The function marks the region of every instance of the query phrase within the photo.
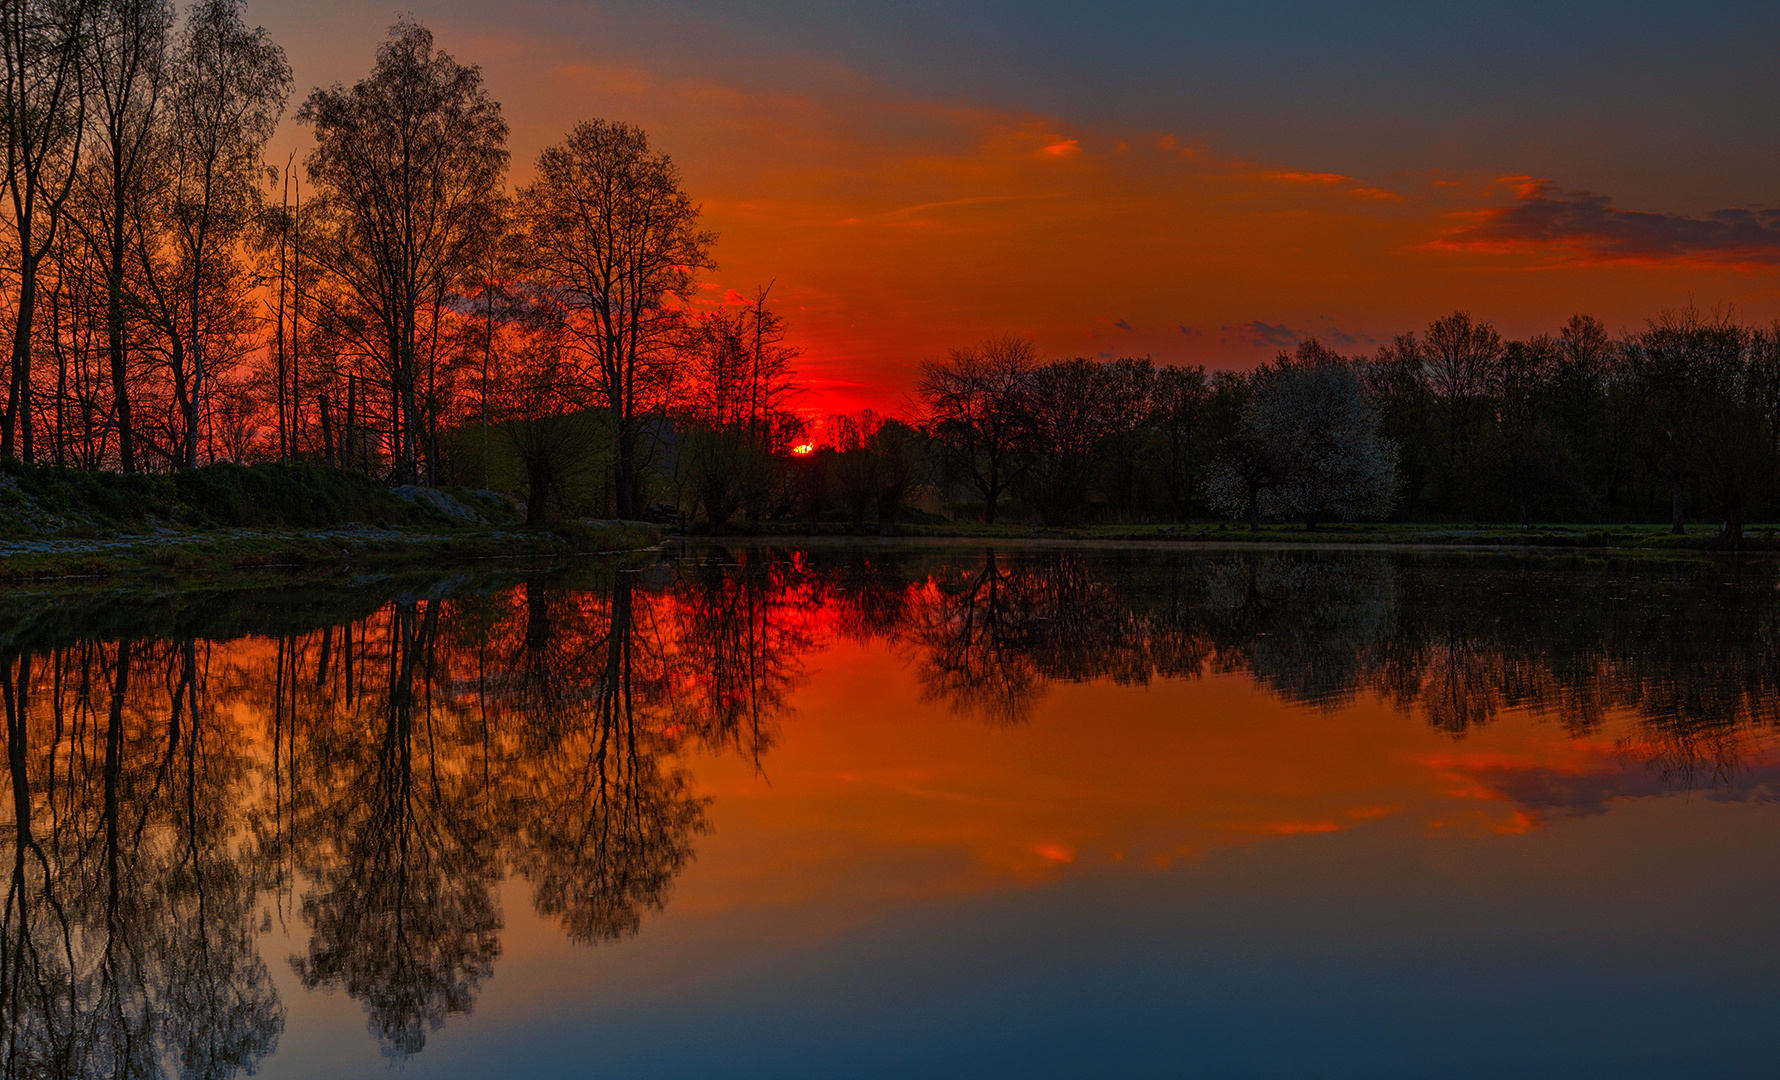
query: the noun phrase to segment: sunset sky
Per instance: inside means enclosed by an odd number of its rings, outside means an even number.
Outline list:
[[[478,64],[511,125],[515,184],[525,182],[538,151],[590,116],[635,122],[680,166],[685,184],[721,237],[706,300],[773,282],[820,411],[903,408],[921,362],[994,333],[1028,333],[1049,357],[1153,355],[1159,362],[1247,367],[1309,335],[1353,353],[1461,307],[1515,337],[1551,330],[1579,310],[1626,330],[1667,306],[1729,307],[1749,322],[1780,318],[1780,63],[1780,5],[1750,3],[1421,5],[1085,3],[620,2],[417,0],[410,10],[459,61]],[[286,48],[297,76],[291,111],[314,86],[363,78],[395,12],[344,0],[258,0],[247,12]],[[270,154],[306,150],[307,131],[287,122]]]

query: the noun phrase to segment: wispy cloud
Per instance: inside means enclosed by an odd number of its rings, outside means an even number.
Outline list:
[[[1271,324],[1258,320],[1252,320],[1234,327],[1223,327],[1224,332],[1238,335],[1239,339],[1255,346],[1284,348],[1293,346],[1301,339],[1301,335],[1284,324]]]

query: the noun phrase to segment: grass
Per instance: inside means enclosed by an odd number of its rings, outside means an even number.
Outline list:
[[[357,472],[311,463],[271,463],[248,466],[222,463],[170,474],[129,474],[93,472],[0,458],[0,531],[16,535],[41,532],[47,523],[61,530],[89,528],[128,529],[154,525],[196,528],[319,528],[358,523],[382,528],[435,526],[449,522],[438,512],[395,495],[375,481]]]
[[[165,476],[94,473],[0,459],[0,585],[63,578],[119,578],[171,582],[269,571],[289,575],[506,558],[631,551],[660,544],[662,534],[650,525],[626,522],[565,521],[547,530],[524,528],[516,502],[493,493],[441,489],[470,513],[455,517],[420,500],[402,498],[362,474],[312,463],[217,465]]]

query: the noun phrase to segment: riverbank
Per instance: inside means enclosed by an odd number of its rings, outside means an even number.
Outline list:
[[[1693,525],[1677,535],[1664,525],[1537,525],[1530,528],[1493,524],[1336,523],[1309,529],[1300,524],[1272,524],[1256,530],[1228,523],[1141,524],[1100,524],[1070,528],[1012,524],[987,524],[929,521],[902,523],[886,539],[1052,540],[1090,542],[1151,542],[1185,544],[1258,544],[1270,546],[1338,545],[1345,546],[1533,548],[1626,550],[1657,552],[1700,552],[1725,550],[1718,524]],[[823,522],[813,531],[806,522],[770,522],[751,535],[690,534],[686,539],[716,542],[744,539],[875,539],[882,534],[852,534],[844,524]],[[1780,525],[1746,525],[1738,550],[1747,552],[1780,551]]]
[[[500,492],[410,486],[389,488],[357,472],[309,463],[221,464],[164,475],[95,473],[0,460],[0,584],[68,579],[201,582],[207,586],[229,581],[394,572],[423,565],[431,568],[491,559],[613,553],[655,547],[663,538],[657,527],[638,522],[566,520],[545,529],[524,526],[524,506]]]

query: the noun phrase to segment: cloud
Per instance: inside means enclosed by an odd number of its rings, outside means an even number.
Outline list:
[[[1288,184],[1328,187],[1344,187],[1348,195],[1367,199],[1402,202],[1404,198],[1401,194],[1387,189],[1357,184],[1354,177],[1339,173],[1298,171],[1272,171],[1259,174],[1265,179]]]
[[[1283,182],[1334,185],[1348,182],[1351,178],[1343,174],[1322,172],[1288,171],[1279,171],[1266,174],[1269,178]]]
[[[1252,320],[1234,327],[1222,327],[1224,331],[1240,335],[1248,343],[1255,346],[1283,348],[1294,346],[1300,339],[1301,335],[1284,325],[1269,324],[1259,320]]]
[[[1590,192],[1560,190],[1542,180],[1523,183],[1513,204],[1483,210],[1467,225],[1425,246],[1433,249],[1492,253],[1551,252],[1581,263],[1675,263],[1765,267],[1780,264],[1780,210],[1725,209],[1701,217],[1619,209],[1608,196]]]
[[[1122,318],[1112,323],[1112,325],[1126,331],[1130,331],[1133,329],[1127,320]]]

